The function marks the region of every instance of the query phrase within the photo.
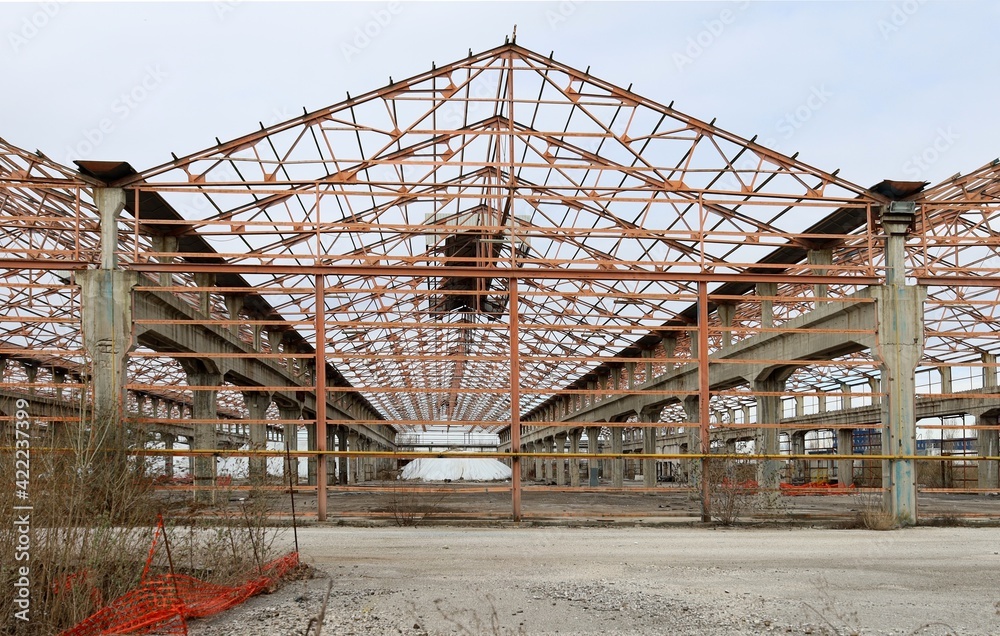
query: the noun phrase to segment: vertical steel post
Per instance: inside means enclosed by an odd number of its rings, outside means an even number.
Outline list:
[[[711,521],[710,473],[710,461],[708,456],[710,451],[710,432],[709,428],[710,410],[710,391],[708,323],[709,319],[707,282],[701,281],[698,285],[698,339],[699,417],[701,452],[703,456],[701,462],[701,521],[706,522]]]
[[[316,418],[317,482],[317,513],[319,521],[325,521],[327,516],[327,470],[325,453],[327,448],[326,413],[326,361],[325,342],[326,338],[325,317],[325,276],[318,274],[315,278],[315,324],[316,340],[315,349],[316,361],[315,384]]]
[[[514,521],[521,521],[521,461],[520,452],[521,428],[519,408],[520,397],[519,386],[519,343],[518,284],[516,276],[511,276],[509,283],[509,309],[510,331],[510,354],[511,426],[512,477],[512,517]]]

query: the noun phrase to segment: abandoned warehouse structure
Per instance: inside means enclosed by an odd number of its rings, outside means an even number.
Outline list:
[[[476,444],[452,444],[451,456],[497,457],[513,469],[512,481],[488,489],[510,493],[510,517],[532,517],[524,488],[654,492],[675,487],[697,493],[706,519],[718,479],[749,479],[760,491],[780,496],[782,484],[836,483],[879,490],[895,518],[915,524],[923,492],[998,493],[1000,162],[935,185],[894,180],[863,187],[513,43],[484,52],[139,172],[126,162],[79,161],[75,169],[4,143],[0,147],[2,299],[0,415],[9,430],[20,404],[33,420],[36,454],[97,419],[113,418],[149,433],[142,447],[168,488],[208,501],[233,484],[224,479],[231,463],[246,467],[249,478],[313,494],[308,514],[329,517],[331,493],[390,492],[400,461],[442,454],[431,434],[454,431]],[[729,464],[742,469],[718,478],[712,467]]]

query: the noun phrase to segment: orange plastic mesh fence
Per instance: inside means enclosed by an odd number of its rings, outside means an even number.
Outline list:
[[[298,552],[293,552],[264,564],[256,576],[237,586],[211,584],[184,574],[162,574],[147,576],[162,528],[162,520],[157,528],[141,582],[138,587],[128,592],[75,626],[63,632],[60,636],[99,636],[119,634],[142,634],[187,635],[187,619],[206,617],[222,612],[269,588],[299,563]]]

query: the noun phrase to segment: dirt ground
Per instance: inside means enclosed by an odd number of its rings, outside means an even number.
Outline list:
[[[412,519],[469,522],[507,521],[511,519],[510,484],[418,483],[387,481],[328,488],[328,520],[355,523],[408,521]],[[635,484],[613,490],[606,484],[596,487],[559,487],[528,483],[524,486],[522,498],[523,519],[540,523],[643,522],[647,523],[686,522],[700,518],[700,501],[691,490],[665,484],[649,490]],[[877,495],[815,495],[781,496],[775,509],[761,509],[755,505],[753,496],[746,497],[741,506],[740,518],[747,520],[776,520],[840,526],[855,517],[859,506]],[[922,492],[918,494],[918,518],[921,523],[951,522],[957,517],[976,522],[1000,522],[1000,497],[994,495]],[[298,492],[295,501],[297,516],[306,519],[316,519],[316,498],[314,493]],[[270,505],[277,513],[290,516],[289,495],[272,492]],[[189,493],[174,490],[173,497],[178,504],[191,498]],[[235,506],[247,492],[236,490],[229,496]]]
[[[193,636],[305,634],[309,618],[318,614],[328,585],[332,585],[322,634],[823,634],[1000,634],[1000,528],[926,528],[887,532],[827,529],[756,527],[728,528],[671,524],[658,527],[546,527],[506,524],[501,527],[352,527],[326,524],[299,529],[301,556],[318,570],[318,578],[293,582],[272,595],[258,597],[225,615],[191,624]],[[290,530],[281,539],[291,546]]]

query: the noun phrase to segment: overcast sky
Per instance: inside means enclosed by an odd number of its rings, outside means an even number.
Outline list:
[[[65,163],[78,158],[128,161],[140,170],[234,137],[293,116],[384,85],[390,76],[399,79],[501,44],[517,24],[517,43],[618,84],[699,118],[791,154],[798,151],[802,160],[868,187],[884,178],[937,181],[977,168],[1000,155],[995,45],[1000,3],[904,0],[884,2],[622,2],[274,3],[227,1],[204,3],[81,4],[49,3],[0,4],[1,57],[6,89],[0,102],[0,138]]]

